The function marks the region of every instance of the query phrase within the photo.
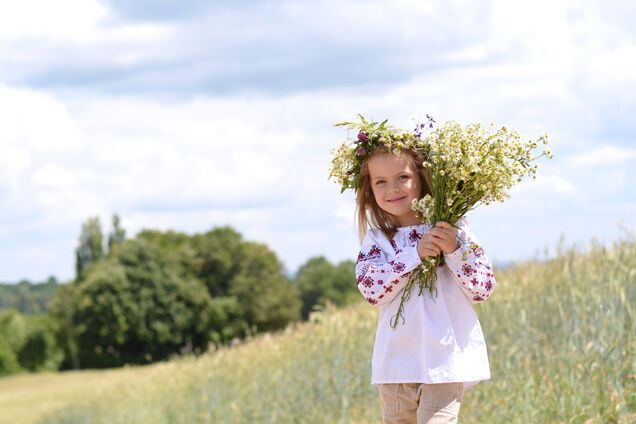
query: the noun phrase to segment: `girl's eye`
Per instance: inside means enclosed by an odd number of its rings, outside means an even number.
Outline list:
[[[407,175],[402,175],[398,178],[404,180],[404,179],[408,179],[411,177]]]
[[[378,180],[377,182],[376,180],[376,185],[379,185],[384,183],[386,181],[382,180]]]

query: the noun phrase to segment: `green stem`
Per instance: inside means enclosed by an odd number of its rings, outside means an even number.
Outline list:
[[[429,288],[429,292],[432,299],[433,295],[433,292],[437,293],[437,287],[433,287],[436,280],[436,268],[443,259],[441,255],[431,260],[426,260],[412,271],[408,281],[402,292],[400,303],[397,313],[392,318],[390,322],[391,327],[395,329],[399,318],[402,318],[402,323],[404,326],[405,320],[403,314],[405,304],[410,298],[413,285],[418,284],[420,288],[418,295],[421,295],[425,288]]]

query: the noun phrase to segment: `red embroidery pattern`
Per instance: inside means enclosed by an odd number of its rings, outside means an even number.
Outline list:
[[[409,241],[412,243],[415,243],[420,240],[420,239],[422,235],[418,233],[414,228],[410,233],[408,237],[409,237]]]
[[[404,271],[406,265],[400,262],[396,262],[394,263],[393,264],[393,271],[397,273]]]
[[[369,252],[365,254],[363,251],[360,251],[357,258],[356,263],[356,264],[366,260],[375,259],[381,257],[381,251],[378,245],[373,244]]]

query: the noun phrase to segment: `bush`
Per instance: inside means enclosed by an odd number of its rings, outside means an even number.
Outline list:
[[[29,329],[23,344],[17,351],[17,356],[19,363],[22,367],[31,371],[57,371],[64,357],[63,352],[56,342],[55,331],[53,324],[48,316],[36,316],[29,319]]]
[[[356,285],[353,261],[344,261],[334,266],[323,255],[309,259],[305,264],[300,267],[294,283],[299,290],[302,301],[302,315],[304,319],[308,318],[311,311],[319,306],[324,307],[329,302],[341,306],[359,301],[362,297]]]
[[[0,313],[0,374],[9,374],[17,372],[23,369],[35,371],[40,370],[57,370],[63,355],[56,342],[53,322],[47,315],[24,315],[15,310],[8,310]]]
[[[15,373],[21,370],[20,368],[17,357],[15,353],[9,344],[4,338],[3,335],[0,335],[0,375],[6,375]]]

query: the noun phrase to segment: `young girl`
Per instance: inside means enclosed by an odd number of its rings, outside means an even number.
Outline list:
[[[432,226],[420,222],[410,203],[430,192],[422,163],[424,159],[418,151],[406,148],[397,153],[380,144],[372,151],[362,151],[356,183],[357,218],[362,244],[355,268],[358,288],[368,302],[380,310],[372,361],[372,384],[378,387],[384,423],[442,423],[457,422],[463,392],[479,382],[491,378],[486,346],[478,318],[471,305],[488,299],[495,287],[495,280],[490,262],[464,220],[455,223],[459,230],[444,221]],[[445,264],[437,268],[436,290],[431,297],[427,288],[419,295],[419,286],[414,283],[410,297],[404,305],[403,317],[393,329],[390,324],[391,318],[397,313],[402,293],[411,272],[427,257],[434,257],[444,254]],[[366,132],[361,140],[369,140]]]

